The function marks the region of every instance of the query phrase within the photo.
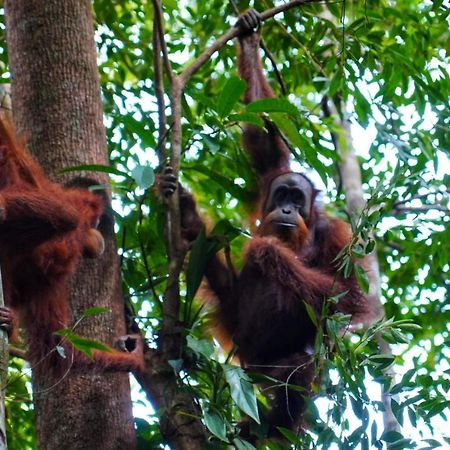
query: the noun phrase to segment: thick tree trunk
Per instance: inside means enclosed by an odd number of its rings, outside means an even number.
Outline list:
[[[5,330],[0,330],[0,384],[1,388],[0,395],[0,450],[6,450],[7,448],[6,436],[5,417],[5,387],[7,383],[9,351],[8,350],[8,339],[7,334]],[[4,305],[4,301],[1,272],[1,267],[0,270],[0,306],[3,307]]]
[[[90,0],[6,0],[7,38],[12,84],[12,99],[15,123],[20,135],[26,138],[30,149],[37,157],[48,174],[55,179],[62,168],[88,163],[107,164],[107,157],[93,31],[91,4]],[[39,448],[47,450],[76,449],[84,450],[91,449],[133,449],[136,445],[132,417],[128,374],[122,373],[95,374],[88,372],[83,374],[70,373],[62,379],[51,376],[34,376],[33,383]],[[87,337],[111,343],[114,337],[124,333],[123,308],[113,229],[111,225],[105,236],[106,252],[99,260],[83,262],[73,282],[71,301],[73,317],[77,319],[82,311],[91,306],[105,306],[111,308],[112,314],[104,314],[83,320],[77,331]],[[94,176],[99,183],[107,183],[105,176]],[[66,174],[63,181],[69,180]]]

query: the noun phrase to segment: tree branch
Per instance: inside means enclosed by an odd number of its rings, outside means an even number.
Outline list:
[[[153,24],[154,24],[152,38],[153,50],[154,85],[156,100],[157,98],[158,116],[158,136],[157,153],[160,165],[164,163],[165,156],[166,126],[166,118],[165,109],[164,92],[163,71],[161,53],[161,42],[160,35],[158,31],[160,25],[157,23],[157,16],[155,13]]]
[[[10,345],[9,348],[9,352],[10,356],[16,357],[24,360],[27,361],[27,355],[26,351]]]
[[[418,213],[426,213],[432,210],[442,212],[448,213],[450,212],[449,208],[446,207],[439,204],[435,204],[431,205],[427,205],[419,206],[415,207],[399,206],[394,205],[393,210],[392,210],[394,214]]]
[[[166,44],[164,37],[164,21],[163,17],[161,4],[160,0],[152,0],[154,8],[155,15],[154,19],[154,23],[157,27],[157,32],[159,36],[160,49],[162,52],[165,71],[170,81],[172,81],[173,75],[174,77],[172,66],[168,56],[168,52]]]
[[[215,52],[219,50],[230,40],[235,38],[241,33],[238,27],[233,27],[219,38],[209,47],[189,66],[180,74],[183,87],[192,76]],[[293,0],[285,4],[266,10],[260,14],[262,22],[280,13],[301,5],[313,3],[317,3],[317,0]]]

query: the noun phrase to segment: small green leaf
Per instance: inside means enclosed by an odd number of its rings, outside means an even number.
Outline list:
[[[236,76],[234,76],[227,80],[224,86],[222,91],[219,96],[216,107],[216,110],[219,116],[223,118],[229,114],[244,92],[246,88],[246,84],[243,80]]]
[[[395,442],[403,439],[403,435],[401,433],[394,431],[390,431],[383,433],[381,437],[379,438],[382,440],[389,443],[393,443]]]
[[[170,359],[172,360],[168,360],[168,364],[173,368],[176,373],[179,373],[181,370],[183,366],[183,360],[181,359]]]
[[[293,145],[303,151],[303,140],[295,123],[287,117],[286,118],[286,114],[276,113],[271,113],[270,116],[271,119],[283,133]]]
[[[62,329],[54,333],[61,336],[75,348],[86,355],[91,359],[93,358],[93,350],[98,350],[102,352],[111,352],[111,348],[97,341],[89,339],[73,334],[72,329]]]
[[[149,166],[142,166],[140,165],[135,167],[132,171],[132,175],[139,187],[143,189],[147,189],[153,185],[155,178],[154,170]]]
[[[312,322],[317,328],[319,325],[316,313],[313,308],[309,303],[305,302],[304,303],[308,316]]]
[[[244,440],[240,438],[235,438],[234,440],[233,438],[233,443],[235,446],[237,450],[256,450],[256,448],[251,444],[247,441]]]
[[[340,90],[342,83],[344,80],[343,71],[341,67],[335,72],[335,73],[331,81],[330,82],[328,93],[331,97],[339,90]]]
[[[110,308],[102,307],[92,307],[83,311],[82,316],[83,317],[89,317],[105,313],[107,313],[111,312],[111,309]]]
[[[129,174],[113,167],[108,166],[104,165],[94,164],[88,165],[81,165],[69,167],[61,170],[61,173],[81,171],[87,171],[107,173],[128,178],[130,178]]]
[[[360,286],[365,293],[369,293],[369,280],[367,275],[364,269],[358,264],[354,264],[356,278]]]
[[[186,297],[188,301],[191,301],[194,297],[201,283],[207,262],[209,258],[207,250],[208,249],[206,235],[204,227],[203,227],[193,244],[189,260],[187,272],[187,286]]]
[[[249,123],[259,127],[262,128],[264,127],[264,122],[258,114],[252,113],[244,113],[240,114],[230,114],[227,118],[231,121],[236,121]]]

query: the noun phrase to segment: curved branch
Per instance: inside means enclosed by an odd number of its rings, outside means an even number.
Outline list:
[[[202,54],[189,66],[179,75],[183,86],[192,76],[212,55],[214,53],[222,48],[228,41],[233,39],[239,35],[241,31],[238,27],[233,27],[214,42],[210,47],[206,48]],[[285,4],[266,10],[260,14],[262,22],[280,13],[301,5],[318,2],[316,0],[293,0]]]

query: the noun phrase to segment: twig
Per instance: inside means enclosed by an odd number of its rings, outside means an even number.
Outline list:
[[[431,205],[427,205],[414,207],[398,206],[394,206],[393,210],[394,214],[397,213],[397,214],[408,213],[426,213],[432,210],[442,212],[449,213],[450,209],[446,207],[439,204],[433,204]]]
[[[171,82],[174,76],[172,66],[168,56],[168,52],[166,44],[164,37],[164,22],[160,0],[152,0],[155,16],[154,21],[154,25],[156,25],[157,31],[159,36],[159,40],[160,48],[162,52],[162,56],[165,72]]]
[[[27,361],[27,355],[26,351],[10,345],[9,348],[9,352],[10,356],[11,356],[23,359],[23,360]]]
[[[272,54],[266,45],[263,39],[261,39],[260,44],[260,46],[263,50],[266,56],[271,62],[274,72],[276,78],[280,86],[283,95],[286,96],[287,94],[287,89],[283,79],[280,72],[277,67],[276,62]]]

